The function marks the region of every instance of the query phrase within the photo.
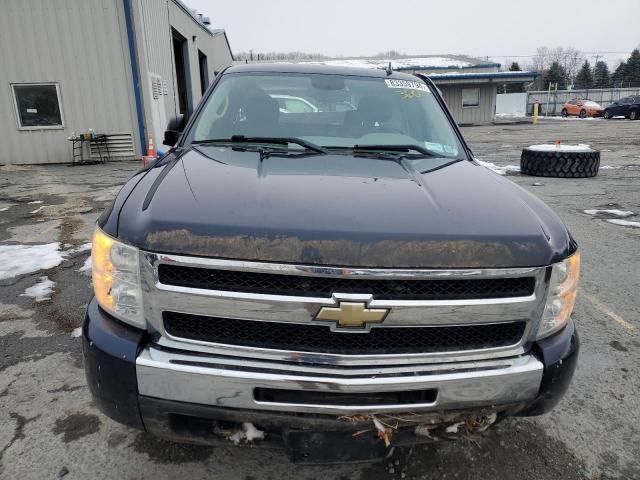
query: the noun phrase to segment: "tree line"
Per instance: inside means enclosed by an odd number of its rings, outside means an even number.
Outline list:
[[[572,86],[576,89],[611,88],[636,87],[640,86],[640,50],[635,48],[627,60],[620,63],[614,71],[610,72],[608,65],[605,61],[597,61],[593,66],[585,58],[575,73],[558,59],[551,61],[548,68],[539,70],[544,79],[543,88],[547,90],[551,84],[554,89],[556,83],[558,90],[564,90]]]

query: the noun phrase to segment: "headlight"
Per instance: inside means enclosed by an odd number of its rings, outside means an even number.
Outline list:
[[[145,328],[139,270],[139,253],[137,248],[122,243],[107,235],[96,226],[93,237],[92,252],[92,275],[95,297],[102,308],[119,319],[136,327]]]
[[[573,310],[576,298],[578,285],[580,265],[580,253],[578,251],[565,260],[552,266],[552,271],[547,299],[542,319],[538,329],[537,340],[546,337],[558,331],[566,325]]]

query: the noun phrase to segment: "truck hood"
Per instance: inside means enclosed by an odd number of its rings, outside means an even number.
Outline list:
[[[273,156],[260,160],[258,153],[217,146],[207,146],[189,150],[179,159],[151,170],[137,185],[120,211],[117,235],[124,241],[146,250],[165,253],[272,262],[394,268],[481,268],[543,266],[566,258],[571,238],[560,219],[538,199],[520,187],[474,162],[430,158],[404,161],[338,154]]]

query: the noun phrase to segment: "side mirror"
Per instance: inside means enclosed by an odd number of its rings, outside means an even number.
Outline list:
[[[170,146],[174,146],[177,142],[185,126],[185,116],[181,114],[174,117],[170,120],[164,133],[164,137],[163,144]]]

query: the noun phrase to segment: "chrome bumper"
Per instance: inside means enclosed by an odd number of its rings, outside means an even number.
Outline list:
[[[323,366],[321,375],[316,368],[308,370],[292,368],[280,364],[256,363],[249,361],[227,360],[223,357],[169,352],[147,346],[136,359],[136,371],[139,395],[202,405],[254,410],[313,413],[343,415],[385,412],[419,411],[423,412],[485,407],[528,402],[536,398],[540,388],[543,374],[543,364],[532,355],[527,355],[505,359],[443,364],[412,365],[410,369],[396,368],[384,368],[377,372],[355,369],[346,371]],[[321,405],[294,403],[273,403],[256,401],[253,394],[256,388],[353,393],[366,393],[437,389],[436,399],[431,403],[392,405]]]

